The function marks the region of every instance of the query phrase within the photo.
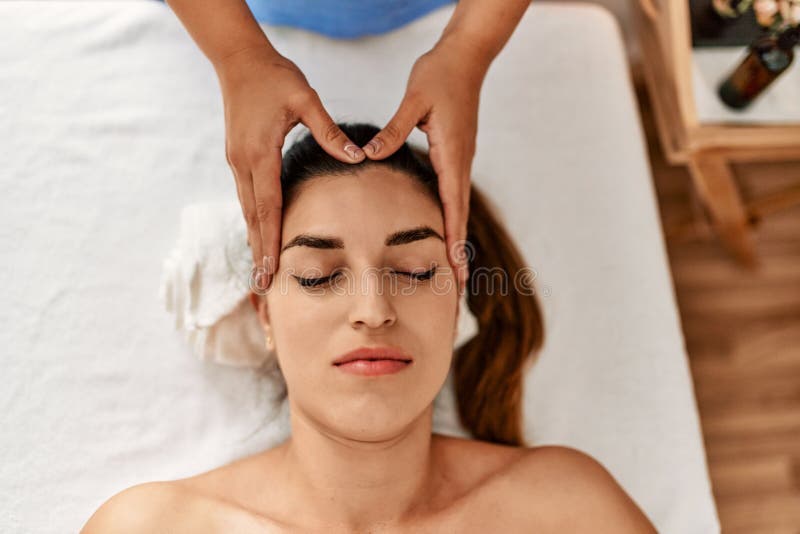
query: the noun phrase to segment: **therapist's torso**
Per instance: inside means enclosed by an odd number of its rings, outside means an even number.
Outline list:
[[[444,5],[453,3],[457,0],[245,0],[257,21],[273,25],[283,25],[307,29],[334,38],[354,38],[385,33],[404,25]]]

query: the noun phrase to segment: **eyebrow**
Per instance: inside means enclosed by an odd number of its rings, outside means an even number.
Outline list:
[[[437,232],[428,226],[421,226],[404,230],[402,230],[391,234],[385,239],[384,246],[395,246],[409,243],[433,237],[445,242],[444,238]],[[287,243],[281,250],[282,252],[292,247],[303,246],[318,249],[344,249],[344,244],[341,238],[307,234],[299,234]]]

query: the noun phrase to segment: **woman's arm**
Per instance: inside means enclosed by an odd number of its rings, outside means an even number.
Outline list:
[[[235,54],[244,50],[267,47],[272,50],[272,45],[260,27],[244,0],[165,0],[182,23],[203,53],[216,68],[226,59]]]
[[[439,179],[439,191],[444,210],[445,236],[449,262],[457,274],[462,289],[468,277],[468,253],[465,247],[468,221],[471,168],[475,147],[480,89],[491,63],[505,45],[530,4],[530,0],[459,0],[453,13],[440,38],[431,51],[419,58],[412,69],[404,98],[394,116],[363,148],[369,159],[381,160],[394,153],[416,126],[428,137],[430,160]]]
[[[530,0],[458,0],[455,10],[443,32],[440,41],[451,41],[456,42],[467,50],[471,50],[474,54],[472,58],[475,65],[487,69],[495,58],[506,44],[531,2]]]
[[[223,96],[226,131],[225,154],[235,179],[255,266],[250,283],[253,290],[266,291],[278,266],[282,207],[280,180],[283,146],[286,135],[300,122],[308,127],[315,139],[328,154],[342,162],[357,163],[364,159],[364,154],[341,130],[326,111],[318,94],[309,84],[305,76],[293,62],[276,51],[253,16],[244,0],[167,0],[169,5],[216,70]]]

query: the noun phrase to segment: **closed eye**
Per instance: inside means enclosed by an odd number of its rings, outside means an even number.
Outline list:
[[[335,277],[341,273],[337,271],[326,277],[312,278],[305,278],[294,276],[302,287],[318,287],[331,281]],[[428,271],[420,272],[393,271],[393,273],[403,275],[415,280],[422,281],[431,279],[434,274],[435,274],[437,267],[435,266]]]
[[[408,272],[396,271],[397,274],[401,274],[409,277],[416,280],[427,280],[431,278],[435,274],[436,270],[436,265],[433,268],[427,271],[415,273]]]
[[[294,276],[302,287],[316,287],[324,284],[330,281],[335,275],[340,274],[337,272],[326,277],[316,278],[305,278]]]

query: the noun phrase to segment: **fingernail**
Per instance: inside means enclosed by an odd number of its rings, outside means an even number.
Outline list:
[[[274,274],[275,262],[273,257],[265,255],[262,260],[263,267],[267,274]]]
[[[378,151],[380,147],[380,145],[378,141],[374,139],[370,141],[369,141],[366,146],[365,148],[371,155],[375,155]]]
[[[462,295],[464,291],[468,281],[468,277],[467,273],[465,269],[461,268],[460,270],[459,268],[459,284]]]
[[[261,292],[262,279],[263,271],[257,268],[254,268],[251,274],[250,285],[250,289],[255,292]]]
[[[255,278],[256,290],[260,292],[266,292],[271,282],[272,277],[268,273],[261,271],[259,271]]]
[[[344,147],[344,149],[350,156],[352,160],[357,160],[364,156],[364,152],[357,146],[353,144],[349,144]]]

